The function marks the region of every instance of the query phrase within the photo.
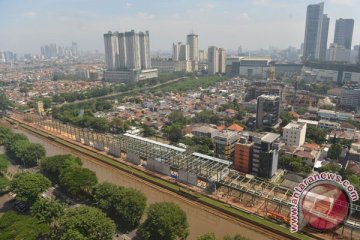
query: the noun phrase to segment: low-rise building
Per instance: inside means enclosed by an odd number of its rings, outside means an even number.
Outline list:
[[[215,153],[217,157],[231,161],[233,160],[234,153],[235,147],[235,143],[239,140],[240,136],[237,132],[229,131],[222,131],[224,132],[220,133],[214,137],[214,147]]]
[[[199,126],[201,127],[194,128],[191,133],[195,136],[198,137],[203,137],[214,138],[219,132],[215,129],[209,126]]]
[[[320,120],[319,123],[319,127],[322,128],[331,129],[335,129],[340,128],[340,123],[330,121],[324,120]]]
[[[240,140],[235,145],[234,160],[233,165],[234,169],[235,169],[243,173],[250,173],[250,168],[252,160],[253,148],[254,143],[250,141],[249,140],[248,136],[241,136]]]
[[[306,123],[292,122],[291,122],[283,128],[283,138],[286,144],[286,145],[293,146],[300,146],[304,144],[305,142],[305,140],[307,125]]]

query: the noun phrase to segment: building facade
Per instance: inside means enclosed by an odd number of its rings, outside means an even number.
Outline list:
[[[219,72],[218,68],[219,64],[219,52],[217,47],[213,46],[212,46],[208,48],[208,73],[212,75],[213,75]]]
[[[351,50],[346,49],[343,45],[339,45],[336,43],[332,44],[331,43],[327,53],[327,59],[328,61],[345,62],[349,62]]]
[[[224,74],[226,73],[226,50],[224,48],[220,48],[218,49],[219,51],[219,62],[218,60],[219,65],[218,69],[219,73]]]
[[[233,161],[235,147],[235,143],[239,140],[240,137],[238,133],[231,131],[226,131],[216,135],[213,139],[214,139],[214,148],[216,156],[222,159],[227,159],[225,160]]]
[[[324,46],[325,43],[327,43],[327,38],[329,23],[329,18],[323,15],[324,7],[324,3],[320,3],[318,4],[314,4],[308,5],[307,10],[305,32],[304,45],[303,58],[306,60],[312,60],[317,59],[324,60],[320,57],[326,57],[326,45]]]
[[[254,143],[249,141],[248,137],[244,136],[242,136],[239,141],[235,144],[234,157],[233,165],[234,169],[235,169],[243,173],[250,173],[250,168],[252,160],[253,148]]]
[[[279,144],[276,142],[280,136],[279,134],[271,133],[264,133],[262,134],[255,134],[252,137],[252,142],[254,143],[253,148],[252,160],[251,165],[251,174],[259,177],[266,178],[270,178],[274,175],[278,168]]]
[[[334,43],[335,43],[344,47],[345,49],[350,50],[352,45],[352,41],[354,24],[354,19],[343,19],[341,18],[336,20],[335,31],[334,39]]]
[[[261,129],[268,129],[274,127],[278,122],[279,117],[280,113],[280,106],[281,100],[279,96],[269,95],[262,95],[257,98],[257,103],[256,124],[256,128]]]
[[[187,36],[187,43],[189,47],[189,59],[190,61],[194,61],[198,62],[199,60],[199,54],[198,39],[198,35],[193,33],[188,35]]]
[[[286,145],[291,146],[298,147],[302,146],[305,142],[306,133],[307,125],[306,123],[296,122],[291,122],[283,128],[283,138],[285,142]]]
[[[157,77],[157,69],[151,69],[150,46],[149,33],[148,31],[142,32],[137,32],[133,31],[123,33],[115,32],[113,33],[110,31],[104,35],[105,53],[105,64],[106,70],[104,74],[105,81],[118,82],[125,82],[127,83],[149,78]]]

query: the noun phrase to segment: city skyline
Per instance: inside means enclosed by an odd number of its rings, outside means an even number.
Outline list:
[[[264,0],[228,1],[197,1],[195,4],[189,1],[156,1],[149,6],[144,0],[124,1],[102,1],[94,0],[86,1],[82,0],[72,1],[67,0],[61,1],[40,0],[35,2],[15,1],[4,0],[0,2],[0,8],[5,10],[0,17],[0,25],[2,30],[0,34],[0,50],[8,50],[20,53],[30,53],[39,54],[39,47],[50,42],[63,45],[70,41],[79,42],[79,48],[85,50],[99,50],[104,53],[102,34],[108,31],[135,29],[143,31],[148,30],[151,35],[151,48],[154,52],[159,50],[171,52],[172,43],[180,41],[185,42],[184,36],[190,33],[199,34],[199,49],[206,49],[210,46],[216,45],[235,50],[241,45],[244,50],[251,49],[267,48],[271,46],[279,48],[286,48],[291,45],[299,48],[304,39],[307,5],[318,3],[322,1],[304,1]],[[335,21],[340,18],[350,18],[355,20],[353,39],[352,44],[356,45],[360,43],[360,14],[358,10],[360,6],[360,1],[352,0],[326,0],[324,10],[330,19],[328,45],[333,42],[335,27]],[[27,40],[26,44],[22,43],[25,36]]]

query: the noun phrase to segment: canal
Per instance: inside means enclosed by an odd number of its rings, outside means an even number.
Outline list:
[[[261,232],[257,232],[253,230],[247,225],[222,215],[221,215],[209,208],[196,203],[194,203],[171,192],[161,189],[122,171],[108,166],[91,158],[73,152],[69,149],[64,147],[59,144],[51,142],[44,138],[39,137],[21,129],[13,129],[14,132],[25,134],[31,142],[40,144],[45,147],[48,156],[71,153],[82,158],[83,166],[95,172],[100,182],[106,181],[115,184],[127,187],[131,187],[140,190],[146,195],[148,204],[164,201],[177,203],[186,212],[190,228],[190,233],[189,240],[194,240],[200,235],[210,232],[214,232],[216,236],[220,239],[228,234],[232,236],[239,234],[250,239],[259,240],[273,239]]]

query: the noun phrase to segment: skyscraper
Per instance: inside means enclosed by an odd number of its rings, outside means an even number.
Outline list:
[[[208,48],[208,73],[212,75],[213,75],[219,72],[218,70],[219,62],[218,64],[219,56],[219,52],[217,47],[213,46],[212,46]]]
[[[329,25],[330,19],[324,13],[323,18],[323,19],[321,31],[321,38],[320,43],[319,58],[317,59],[324,61],[326,58],[327,47],[328,35]]]
[[[157,76],[157,70],[155,69],[150,70],[151,66],[150,52],[149,31],[136,33],[133,29],[132,31],[123,33],[113,32],[110,31],[104,35],[105,51],[105,64],[107,71],[105,71],[105,80],[114,81],[137,81],[140,79],[145,79],[155,77]]]
[[[194,34],[190,34],[188,35],[187,36],[187,43],[189,46],[189,59],[190,61],[194,61],[198,62],[199,61],[199,57],[198,52],[199,54],[198,41],[198,35]]]
[[[181,42],[177,42],[179,43],[173,43],[172,58],[173,61],[178,61],[179,59],[179,53]]]
[[[226,73],[226,50],[224,48],[220,48],[218,49],[219,51],[219,65],[218,69],[219,73],[223,73],[222,74]]]
[[[118,46],[118,41],[117,32],[116,32],[113,34],[110,30],[108,33],[104,34],[105,52],[105,68],[108,70],[117,70],[117,63],[116,58],[117,60],[119,55]]]
[[[257,98],[257,103],[256,124],[256,128],[262,129],[263,128],[269,129],[276,125],[278,122],[279,117],[280,113],[280,98],[279,96],[271,95],[262,95]]]
[[[328,36],[329,18],[323,14],[324,6],[324,2],[321,3],[308,5],[307,10],[306,22],[304,44],[304,49],[303,56],[304,60],[312,60],[317,59],[324,60],[326,55],[327,41]]]
[[[345,47],[345,49],[351,49],[353,32],[354,24],[354,19],[345,19],[339,18],[341,19],[336,20],[335,31],[334,39],[334,43],[341,45]]]

